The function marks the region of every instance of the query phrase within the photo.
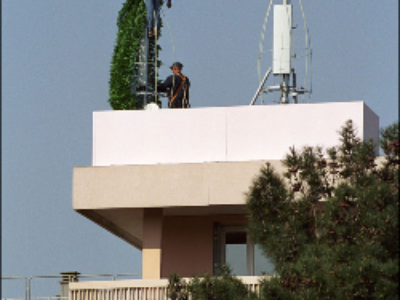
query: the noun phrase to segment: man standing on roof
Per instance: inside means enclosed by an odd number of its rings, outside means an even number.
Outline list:
[[[148,33],[149,37],[155,35],[159,28],[160,20],[160,8],[161,0],[146,0],[147,17],[148,23]],[[167,0],[167,8],[171,8],[172,4],[171,1],[173,0]],[[156,26],[157,23],[157,28]]]
[[[181,73],[183,66],[180,62],[174,62],[170,68],[174,74],[169,76],[168,76],[162,84],[158,86],[157,91],[162,92],[166,92],[170,95],[169,106],[171,108],[190,108],[189,99],[189,93],[190,83],[189,79]]]

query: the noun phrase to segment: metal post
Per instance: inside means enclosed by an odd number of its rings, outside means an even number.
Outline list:
[[[28,280],[29,279],[25,278],[25,299],[28,300],[28,289],[27,288],[28,284]]]
[[[144,86],[146,85],[147,77],[147,61],[149,45],[148,44],[147,30],[145,30],[142,38],[140,41],[139,59],[138,76],[138,81],[140,86]]]
[[[27,292],[27,299],[30,300],[31,298],[31,281],[33,277],[31,277],[28,279]]]
[[[155,57],[154,61],[155,79],[155,88],[154,92],[155,94],[154,98],[156,105],[158,101],[157,86],[157,77],[158,73],[157,71],[158,67],[157,58],[158,57],[157,48],[158,30],[157,18],[155,16],[155,24],[156,28],[155,33]]]
[[[283,74],[283,79],[281,85],[281,99],[280,103],[283,104],[287,104],[288,102],[289,84],[290,74]]]
[[[292,69],[292,73],[293,89],[294,94],[293,97],[293,103],[298,103],[296,90],[297,82],[296,74],[294,69]]]
[[[251,100],[250,105],[254,105],[254,104],[257,99],[259,95],[261,90],[269,76],[272,71],[272,70],[271,66],[267,71],[257,90],[254,96],[253,97],[252,102]]]

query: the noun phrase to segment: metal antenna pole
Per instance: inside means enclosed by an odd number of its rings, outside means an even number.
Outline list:
[[[148,95],[148,78],[149,66],[148,62],[149,46],[149,42],[147,30],[147,27],[146,27],[144,35],[145,46],[144,53],[144,62],[145,62],[144,66],[144,70],[145,70],[143,75],[145,83],[145,94],[143,98],[143,109],[147,103]]]
[[[279,51],[282,53],[277,55],[277,56],[281,62],[282,57],[285,62],[288,59],[289,66],[285,66],[282,70],[281,64],[279,67],[279,72],[277,72],[281,77],[281,83],[280,94],[281,92],[280,103],[285,104],[289,103],[289,88],[290,77],[291,73],[289,68],[290,68],[291,53],[290,49],[291,45],[291,37],[290,33],[292,26],[292,18],[289,14],[291,13],[291,9],[285,7],[290,4],[291,0],[283,0],[283,5],[285,8],[279,15],[280,20],[275,24],[280,24],[278,30],[273,34],[283,35],[281,40],[276,40],[280,42],[279,43],[280,49],[275,47],[274,48],[275,51]],[[290,24],[286,24],[289,20]]]
[[[298,103],[298,95],[307,93],[312,91],[307,91],[306,87],[297,87],[297,76],[295,68],[295,64],[292,68],[293,59],[296,57],[296,52],[292,50],[292,41],[294,45],[293,32],[294,28],[293,25],[293,9],[291,0],[283,0],[283,4],[279,5],[274,5],[273,39],[272,66],[265,74],[250,104],[250,105],[254,105],[258,97],[262,93],[267,93],[273,91],[280,91],[280,99],[279,103],[286,104],[290,102],[290,96],[294,104]],[[270,74],[271,73],[280,78],[280,85],[263,88],[264,85]],[[308,29],[306,29],[306,47],[308,47]],[[264,32],[265,22],[263,25],[263,34]],[[261,68],[259,63],[259,73]],[[307,63],[306,65],[306,75],[307,73]],[[268,16],[269,7],[267,14]]]
[[[157,19],[155,16],[155,29],[156,27],[155,34],[155,57],[154,61],[155,79],[155,91],[154,89],[155,97],[155,102],[157,105],[158,101],[157,86],[157,81],[158,71],[157,73],[158,65],[158,57],[157,46],[158,32],[158,28]]]
[[[289,84],[288,86],[290,75],[288,74],[281,74],[282,78],[282,80],[280,86],[280,94],[281,92],[280,103],[283,104],[287,104],[288,102],[288,98]]]
[[[298,103],[296,90],[297,84],[297,80],[296,76],[295,69],[292,69],[292,73],[293,91],[294,92],[293,97],[293,103]]]
[[[259,86],[251,102],[250,101],[250,105],[254,105],[254,104],[258,97],[265,83],[269,76],[272,71],[272,70],[271,66],[267,71],[262,81],[261,81]]]
[[[145,106],[148,93],[148,68],[149,64],[148,60],[149,46],[149,40],[147,34],[147,26],[140,42],[140,48],[138,58],[139,56],[139,62],[135,63],[138,64],[137,73],[136,83],[133,87],[133,93],[137,93],[137,89],[139,88],[141,92],[142,104],[143,108]]]

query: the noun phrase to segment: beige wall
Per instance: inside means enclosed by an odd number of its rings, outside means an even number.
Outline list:
[[[247,162],[221,162],[197,164],[155,165],[74,168],[73,188],[73,209],[139,249],[145,249],[143,262],[147,273],[142,273],[149,278],[165,277],[175,272],[183,276],[190,276],[204,272],[212,273],[212,231],[214,222],[219,222],[225,225],[235,225],[237,221],[244,222],[245,206],[245,194],[254,178],[260,173],[260,169],[267,161],[251,161]],[[270,161],[272,165],[279,174],[284,170],[280,161]],[[145,241],[147,236],[154,236],[159,240],[153,247],[150,240]],[[148,213],[151,209],[157,214],[154,222],[150,221]],[[385,159],[381,157],[378,163]]]
[[[159,208],[148,208],[144,210],[143,231],[142,265],[142,279],[160,279],[161,277],[160,269],[162,257],[162,242],[163,220],[163,210]]]
[[[244,205],[244,194],[248,189],[253,179],[259,172],[261,168],[267,161],[250,161],[248,162],[229,162],[153,165],[137,165],[102,167],[75,167],[73,177],[73,208],[77,210],[90,209],[141,208],[160,207],[158,208],[201,206],[226,205]],[[281,161],[269,161],[278,172],[282,169]]]
[[[164,216],[163,227],[162,250],[162,257],[161,278],[167,278],[171,273],[176,273],[184,277],[190,277],[202,274],[206,272],[212,275],[213,271],[213,226],[216,221],[224,225],[243,225],[247,223],[244,215],[213,215],[211,216]]]

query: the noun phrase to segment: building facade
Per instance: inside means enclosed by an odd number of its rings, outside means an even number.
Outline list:
[[[94,112],[93,117],[93,166],[74,167],[73,180],[73,207],[76,211],[142,251],[142,284],[147,280],[161,280],[165,286],[165,279],[174,272],[186,278],[205,273],[215,274],[219,264],[227,262],[232,264],[235,274],[245,276],[257,276],[263,271],[273,273],[273,267],[247,236],[245,229],[247,221],[246,216],[245,194],[261,167],[268,161],[278,171],[282,170],[281,160],[291,147],[321,146],[325,149],[339,144],[338,131],[350,118],[358,130],[359,137],[364,140],[379,138],[379,117],[363,102],[339,103],[224,107],[168,110],[114,111]],[[71,291],[82,290],[90,283],[70,283]],[[94,283],[98,288],[101,283]]]

